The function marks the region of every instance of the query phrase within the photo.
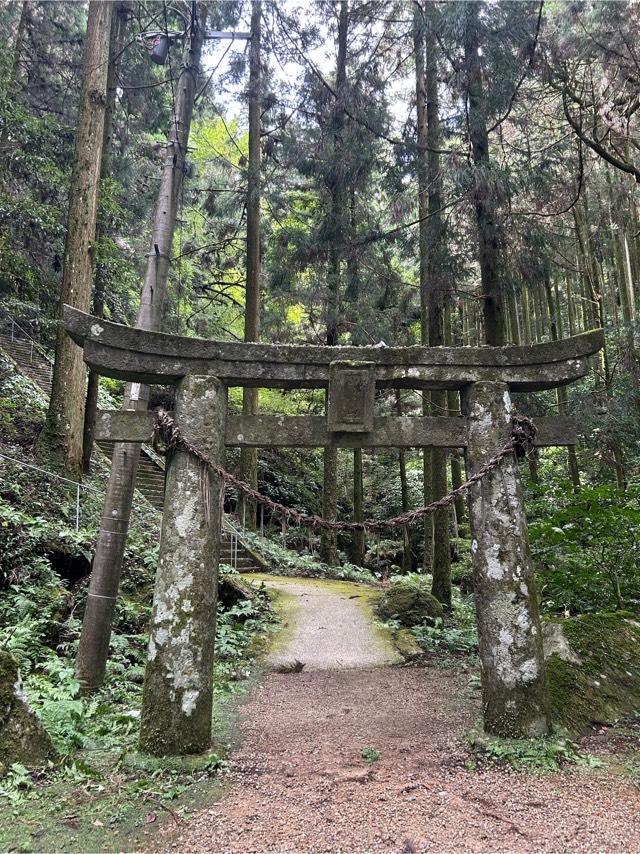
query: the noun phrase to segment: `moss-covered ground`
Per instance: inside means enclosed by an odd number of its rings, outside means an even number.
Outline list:
[[[547,670],[551,702],[554,719],[573,734],[584,733],[595,724],[612,724],[629,716],[640,715],[640,620],[628,612],[600,612],[571,618],[561,621],[560,626],[576,660],[566,660],[555,653],[547,659]]]

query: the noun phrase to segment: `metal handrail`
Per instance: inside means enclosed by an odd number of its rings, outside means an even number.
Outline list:
[[[84,490],[104,497],[105,491],[72,479],[63,476],[38,466],[28,463],[6,454],[0,452],[0,458],[8,461],[12,464],[43,474],[48,477],[70,484],[75,487],[76,499],[75,522],[75,530],[78,531],[80,527],[81,506],[80,491]],[[238,550],[242,533],[240,526],[236,524],[228,514],[223,513],[221,522],[222,529],[229,534],[231,543],[231,566],[237,570]],[[156,508],[149,504],[155,512],[162,513]],[[0,467],[0,478],[3,471]]]
[[[26,463],[11,456],[0,452],[0,458],[7,460],[11,463],[40,473],[52,478],[71,484],[75,487],[76,497],[75,530],[78,531],[80,526],[81,505],[80,498],[80,491],[84,490],[101,496],[105,496],[105,491],[72,479],[57,474],[41,467]],[[145,504],[148,504],[152,509],[159,513],[159,510],[145,500]],[[0,467],[0,478],[2,471]],[[145,505],[145,512],[147,508]]]
[[[11,321],[11,341],[15,340],[14,330],[17,329],[31,342],[31,348],[30,361],[33,362],[33,352],[34,348],[49,364],[50,373],[53,373],[54,360],[46,351],[39,342],[34,339],[15,319],[4,307],[0,306],[0,309],[4,314],[7,319]],[[142,451],[159,469],[164,470],[164,460],[145,442],[142,446]],[[108,403],[106,408],[111,408]]]
[[[54,360],[42,345],[27,332],[3,306],[0,306],[0,309],[7,319],[11,321],[11,340],[15,341],[15,329],[18,329],[31,343],[31,362],[33,359],[33,352],[34,348],[49,364],[51,371],[53,368]]]

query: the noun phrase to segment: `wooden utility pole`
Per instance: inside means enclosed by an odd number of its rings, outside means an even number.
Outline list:
[[[100,174],[101,182],[108,176],[110,169],[113,134],[113,127],[117,88],[116,71],[116,62],[123,49],[127,18],[127,3],[114,4],[111,23],[107,93]],[[83,473],[89,473],[94,440],[95,425],[98,401],[99,375],[95,370],[89,369],[84,416],[83,439]],[[99,268],[95,270],[92,312],[95,317],[104,317],[105,281],[105,271]],[[106,227],[98,215],[97,243]]]
[[[244,338],[246,342],[259,342],[260,332],[261,261],[260,254],[260,218],[261,184],[260,166],[261,154],[260,142],[261,122],[261,0],[254,0],[252,7],[251,26],[249,88],[248,94],[249,105],[249,151],[247,181],[247,244]],[[256,490],[257,486],[258,449],[242,448],[240,456],[240,477]],[[243,414],[257,415],[259,407],[258,388],[243,388]],[[250,529],[256,529],[256,503],[241,498],[241,517]]]
[[[99,686],[103,681],[108,655],[112,621],[118,589],[133,497],[141,444],[117,442],[114,447],[111,470],[93,566],[76,662],[76,675],[86,690]],[[183,66],[176,89],[175,111],[171,117],[154,219],[153,230],[136,324],[138,328],[155,331],[160,330],[166,292],[177,213],[177,207],[184,169],[206,21],[206,5],[199,2],[183,55]],[[146,410],[149,396],[149,387],[138,383],[127,383],[123,409]]]
[[[58,317],[62,317],[62,305],[68,304],[84,311],[89,311],[92,290],[94,253],[99,185],[106,107],[110,32],[113,3],[92,1],[89,5],[84,60],[84,70],[77,127],[74,160],[69,197],[69,206]],[[58,325],[51,395],[42,442],[44,447],[54,458],[58,458],[70,474],[80,478],[82,470],[82,440],[86,374],[81,351]]]

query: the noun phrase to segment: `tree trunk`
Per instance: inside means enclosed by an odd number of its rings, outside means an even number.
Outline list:
[[[437,70],[436,10],[435,3],[429,2],[425,3],[426,90],[427,126],[426,140],[428,203],[429,217],[427,221],[428,269],[427,291],[428,305],[429,346],[441,346],[445,345],[445,310],[448,291],[447,258],[448,250],[444,222],[440,211],[442,207],[442,174],[439,151],[441,143]],[[433,514],[433,540],[434,544],[432,594],[446,607],[451,606],[451,566],[449,526],[449,508],[441,508]],[[432,500],[437,500],[447,494],[447,451],[443,448],[432,448],[431,457]],[[431,392],[431,409],[434,416],[446,416],[448,412],[447,390],[439,389]]]
[[[477,175],[475,186],[475,206],[479,251],[479,259],[486,344],[500,346],[505,343],[504,304],[501,283],[501,265],[498,239],[497,216],[489,175],[491,167],[488,141],[486,95],[484,90],[480,57],[480,29],[479,12],[482,4],[475,2],[464,3],[464,58],[466,70],[469,133],[473,160]]]
[[[547,278],[545,285],[545,290],[548,303],[549,312],[552,317],[557,317],[557,321],[551,324],[551,337],[552,341],[558,341],[562,336],[563,332],[561,322],[561,318],[557,310],[557,304],[554,306],[554,299],[550,283]],[[568,453],[568,465],[569,475],[576,490],[580,485],[580,478],[575,446],[571,445],[567,447]],[[565,387],[557,387],[556,394],[559,415],[565,415],[567,406],[567,395]]]
[[[428,226],[429,204],[427,151],[427,97],[425,59],[426,54],[425,13],[419,5],[415,3],[413,13],[413,37],[415,66],[417,143],[416,164],[418,191],[419,237],[419,267],[420,289],[421,344],[425,346],[429,345],[429,230]],[[432,516],[425,516],[424,521],[423,573],[432,572],[434,555],[434,524]],[[425,506],[432,502],[432,448],[426,446],[423,450],[423,493]],[[422,391],[423,416],[431,415],[431,397],[428,391]]]
[[[353,455],[353,501],[354,507],[353,520],[357,522],[363,521],[364,517],[364,500],[363,475],[362,448],[355,448]],[[365,531],[353,531],[353,562],[360,567],[364,564],[365,552]]]
[[[110,31],[113,4],[94,0],[89,5],[84,61],[84,70],[77,129],[74,162],[69,195],[69,207],[58,318],[62,318],[62,305],[68,304],[85,312],[89,311],[93,276],[94,246],[106,105]],[[79,478],[82,472],[82,438],[86,375],[81,350],[67,335],[60,323],[57,333],[51,395],[42,442],[48,451],[63,464],[68,473]]]
[[[575,310],[573,292],[572,278],[569,273],[565,273],[564,280],[567,305],[567,319],[569,336],[572,336],[576,334],[576,325]]]
[[[450,458],[451,485],[454,490],[461,486],[463,479],[463,460],[458,449],[450,449]],[[448,416],[455,417],[460,415],[460,392],[451,389],[447,394]],[[454,508],[456,528],[456,537],[460,535],[457,527],[465,521],[466,511],[465,498],[459,495],[454,502]],[[449,346],[453,345],[453,339],[451,321],[451,311],[447,309],[445,317],[445,344]]]
[[[333,162],[332,175],[329,182],[331,195],[331,221],[330,225],[331,241],[328,254],[328,288],[326,344],[337,346],[340,297],[341,266],[345,233],[345,216],[346,194],[343,144],[343,129],[346,116],[344,102],[346,95],[346,70],[348,23],[348,0],[341,0],[339,13],[337,62],[336,67],[336,98],[333,115]],[[324,452],[323,499],[323,517],[330,519],[337,519],[337,449],[328,447]],[[337,564],[337,543],[335,531],[322,531],[320,547],[321,559],[329,565]]]
[[[403,514],[409,510],[409,493],[406,468],[406,452],[404,448],[399,448],[399,468],[401,492],[401,508]],[[403,573],[411,572],[412,564],[411,545],[409,528],[406,524],[403,528],[403,550],[402,567]],[[396,414],[401,417],[403,413],[401,393],[399,389],[395,389]]]
[[[116,61],[120,54],[123,46],[127,19],[127,7],[124,2],[114,6],[111,23],[107,85],[107,93],[100,174],[101,182],[109,175],[112,146],[114,114],[117,88],[116,71]],[[94,440],[99,388],[99,374],[93,369],[89,369],[85,405],[83,435],[83,473],[89,474]],[[95,272],[92,314],[100,318],[104,316],[104,303],[106,286],[105,271],[98,266]],[[96,234],[96,242],[99,242],[105,228],[99,213]]]
[[[260,330],[261,260],[260,255],[260,216],[261,184],[260,165],[261,155],[260,142],[261,120],[261,0],[254,0],[252,7],[251,28],[249,93],[249,157],[247,179],[247,247],[244,340],[250,342],[260,341]],[[258,449],[242,448],[240,454],[240,478],[257,490],[258,468]],[[257,415],[259,408],[259,390],[255,388],[243,388],[243,415]],[[242,517],[249,529],[256,530],[256,503],[241,496],[240,500]]]
[[[6,83],[7,90],[11,97],[18,99],[20,95],[20,84],[24,78],[23,58],[25,41],[25,33],[31,21],[31,5],[30,0],[24,0],[22,4],[16,32],[13,61],[9,79]],[[5,155],[9,138],[9,128],[6,122],[0,131],[0,155]],[[10,143],[7,150],[11,150]]]
[[[103,682],[108,654],[112,619],[117,595],[133,497],[140,450],[140,443],[115,443],[110,476],[93,566],[76,662],[76,676],[87,690],[98,686]],[[183,56],[183,69],[176,90],[176,111],[171,121],[155,213],[153,231],[136,326],[146,330],[160,330],[165,298],[177,212],[177,202],[182,181],[206,19],[206,6],[198,3],[196,19]],[[149,394],[149,387],[139,383],[127,383],[123,409],[146,410]]]

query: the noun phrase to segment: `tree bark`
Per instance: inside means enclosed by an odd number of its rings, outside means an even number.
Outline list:
[[[100,175],[101,182],[109,175],[112,149],[113,126],[117,87],[116,72],[116,61],[123,47],[127,18],[127,3],[120,3],[114,6],[111,23],[106,103]],[[83,434],[83,473],[89,474],[94,440],[99,388],[99,375],[94,369],[89,369],[85,404]],[[100,318],[104,316],[104,304],[106,283],[104,270],[97,266],[94,278],[94,294],[91,314]],[[98,244],[105,229],[99,213],[95,239]]]
[[[427,99],[425,58],[426,54],[425,19],[424,9],[418,4],[413,5],[413,36],[415,71],[417,147],[416,152],[416,169],[418,190],[419,242],[420,316],[421,345],[429,346],[429,194],[427,154],[428,136]],[[432,572],[434,557],[434,521],[432,516],[425,516],[423,526],[424,539],[422,568],[425,573]],[[425,447],[423,451],[423,489],[424,505],[430,504],[433,499],[432,467],[433,469],[432,449]],[[431,415],[431,396],[429,392],[422,391],[422,408],[424,417]]]
[[[448,292],[447,255],[448,250],[444,222],[440,212],[442,207],[442,174],[439,151],[441,144],[439,109],[436,25],[436,7],[434,2],[426,2],[425,7],[426,28],[425,33],[426,61],[427,141],[427,169],[429,218],[427,222],[428,246],[428,314],[430,346],[443,346],[445,342],[445,317]],[[433,514],[434,547],[432,593],[445,607],[451,607],[451,564],[449,526],[450,509],[444,507]],[[447,494],[447,451],[443,448],[433,448],[431,456],[432,500],[437,500]],[[431,393],[431,413],[438,416],[448,416],[448,400],[446,390],[436,390]]]
[[[261,285],[260,230],[261,179],[260,170],[261,154],[260,143],[261,121],[261,0],[254,0],[252,7],[251,27],[249,91],[249,151],[247,181],[247,246],[244,339],[249,342],[260,341],[260,307]],[[258,477],[258,449],[242,448],[240,454],[240,477],[256,490]],[[243,388],[243,414],[256,415],[259,410],[259,390],[255,388]],[[246,525],[253,531],[256,526],[256,503],[241,497],[241,514]]]
[[[458,449],[451,449],[450,456],[451,486],[454,490],[461,486],[463,479],[463,461]],[[458,526],[465,522],[466,512],[465,498],[459,495],[454,502],[454,508],[456,527],[456,536],[459,536]],[[460,392],[451,389],[447,394],[448,416],[453,417],[460,415]],[[451,312],[448,307],[445,317],[445,345],[453,345],[453,338],[451,320]]]
[[[59,307],[59,319],[65,303],[86,312],[89,308],[91,297],[99,184],[106,107],[109,43],[113,4],[94,0],[89,5],[84,61],[84,72],[81,92],[73,169],[70,188],[68,216]],[[57,333],[51,395],[42,442],[52,456],[60,461],[68,473],[79,479],[82,472],[82,439],[86,375],[81,350],[67,335],[60,323]]]
[[[554,342],[562,338],[563,332],[561,318],[556,300],[554,306],[554,299],[549,280],[545,284],[545,289],[551,315],[557,318],[556,322],[551,325],[551,337]],[[575,446],[572,445],[567,447],[568,457],[568,470],[574,489],[580,488],[580,477]],[[565,387],[558,387],[556,390],[556,396],[558,407],[558,414],[562,416],[566,414],[567,406],[567,393]]]
[[[340,0],[338,34],[338,48],[336,68],[336,98],[333,115],[333,163],[329,186],[331,197],[331,242],[328,255],[328,288],[326,344],[338,345],[338,329],[342,256],[345,237],[345,216],[346,194],[343,146],[343,130],[345,121],[346,71],[348,24],[348,0]],[[337,519],[337,449],[327,448],[324,453],[323,498],[323,517],[331,519]],[[337,541],[335,531],[322,531],[320,546],[321,560],[330,565],[337,564]]]
[[[363,521],[364,517],[363,463],[362,460],[362,448],[355,448],[353,455],[353,495],[354,511],[353,518],[355,522]],[[364,564],[365,552],[365,531],[353,531],[353,562],[360,567]]]
[[[498,238],[496,206],[491,187],[490,174],[491,167],[487,126],[487,109],[480,56],[480,29],[479,12],[482,4],[475,2],[464,3],[464,58],[466,73],[469,133],[476,175],[475,184],[475,206],[479,251],[479,259],[486,344],[500,346],[505,343],[504,301],[501,280],[501,263]]]
[[[406,452],[404,448],[400,448],[398,452],[399,456],[399,469],[401,492],[401,507],[402,513],[408,512],[410,506],[408,485],[406,467]],[[411,544],[409,527],[406,524],[403,528],[403,548],[402,567],[403,573],[409,573],[412,568]],[[395,402],[396,414],[401,417],[403,413],[401,393],[399,389],[395,389]]]
[[[140,451],[140,443],[116,443],[93,566],[76,662],[76,675],[86,690],[97,687],[103,682],[108,654],[112,620],[119,584]],[[172,116],[155,213],[151,243],[136,325],[139,329],[160,330],[165,298],[177,212],[177,202],[183,175],[206,19],[206,6],[198,3],[195,24],[185,46],[182,72],[177,86],[175,115]],[[125,388],[123,409],[146,410],[149,394],[148,386],[137,383],[128,383]]]

